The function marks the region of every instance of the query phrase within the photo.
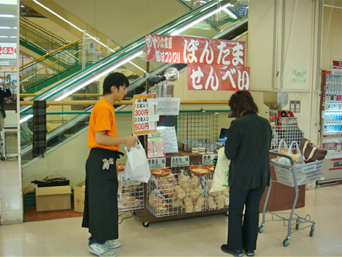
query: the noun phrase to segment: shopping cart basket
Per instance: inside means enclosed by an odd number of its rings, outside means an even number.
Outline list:
[[[304,218],[297,215],[294,211],[297,202],[298,196],[298,186],[301,185],[319,180],[321,173],[322,161],[317,161],[310,163],[296,164],[290,156],[276,152],[270,151],[270,154],[285,158],[284,160],[288,159],[290,163],[289,165],[280,163],[278,158],[272,159],[272,161],[275,171],[277,180],[273,182],[280,183],[287,186],[294,187],[295,191],[295,198],[293,204],[292,209],[290,213],[283,212],[279,212],[275,213],[266,210],[267,204],[271,190],[272,185],[272,179],[268,190],[265,202],[263,209],[263,214],[262,223],[259,229],[259,233],[263,233],[265,226],[265,217],[266,213],[271,214],[272,219],[267,221],[284,221],[284,226],[288,226],[288,233],[284,241],[283,240],[283,244],[286,248],[290,244],[291,236],[291,229],[294,224],[296,229],[293,233],[306,228],[311,227],[310,232],[311,238],[314,234],[315,228],[315,222],[311,220],[311,217],[308,213]],[[285,217],[281,215],[289,215],[289,219]],[[301,224],[306,224],[305,227],[300,227]],[[274,219],[275,215],[278,219]]]

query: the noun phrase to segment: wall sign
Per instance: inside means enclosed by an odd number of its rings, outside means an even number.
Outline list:
[[[17,57],[17,44],[15,43],[0,43],[0,59],[16,59]]]

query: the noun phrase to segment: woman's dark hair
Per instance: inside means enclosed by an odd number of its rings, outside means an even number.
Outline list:
[[[258,113],[258,108],[253,99],[249,91],[238,91],[232,95],[229,101],[228,105],[229,105],[232,112],[232,117],[239,117],[242,112],[253,112]]]
[[[112,86],[116,86],[119,91],[119,89],[120,86],[126,86],[126,89],[129,85],[129,82],[127,77],[123,74],[118,72],[112,72],[114,73],[110,73],[104,80],[103,85],[103,95],[110,94],[111,92],[111,88]]]

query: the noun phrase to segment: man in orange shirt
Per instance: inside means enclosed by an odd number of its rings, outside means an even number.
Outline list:
[[[126,89],[129,85],[129,81],[125,75],[116,72],[108,75],[103,82],[103,93],[104,97],[95,105],[90,116],[88,135],[88,146],[91,150],[86,163],[86,179],[85,202],[82,227],[88,227],[90,235],[88,251],[98,256],[116,256],[116,253],[111,249],[120,247],[121,244],[118,240],[118,210],[117,197],[118,185],[116,163],[116,159],[120,158],[118,150],[121,143],[129,146],[134,147],[138,140],[135,136],[121,137],[117,137],[117,129],[113,103],[122,101],[126,93]]]

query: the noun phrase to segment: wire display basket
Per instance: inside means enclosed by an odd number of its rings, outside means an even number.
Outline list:
[[[210,112],[187,112],[185,113],[180,113],[177,119],[177,132],[178,144],[179,148],[187,152],[192,152],[193,148],[197,151],[204,150],[202,151],[210,152],[214,151],[215,147],[215,143],[218,137],[218,113]]]
[[[282,125],[273,126],[272,129],[272,133],[273,137],[271,143],[271,150],[273,151],[278,150],[279,144],[279,143],[283,138],[288,147],[293,141],[297,141],[298,146],[304,137],[309,138],[309,126],[302,125],[301,124],[300,129],[297,124],[291,124],[287,125],[282,124]]]
[[[173,167],[171,174],[165,177],[157,177],[151,176],[147,186],[147,209],[156,217],[161,217],[192,213],[197,212],[201,212],[209,210],[214,210],[226,208],[227,204],[226,196],[220,193],[212,194],[209,193],[210,186],[212,182],[212,172],[202,176],[195,175],[189,170],[189,166],[184,167]]]
[[[118,206],[119,212],[130,211],[136,210],[144,208],[144,184],[138,181],[127,179],[124,177],[123,172],[119,172],[118,179],[119,186],[118,191]]]

